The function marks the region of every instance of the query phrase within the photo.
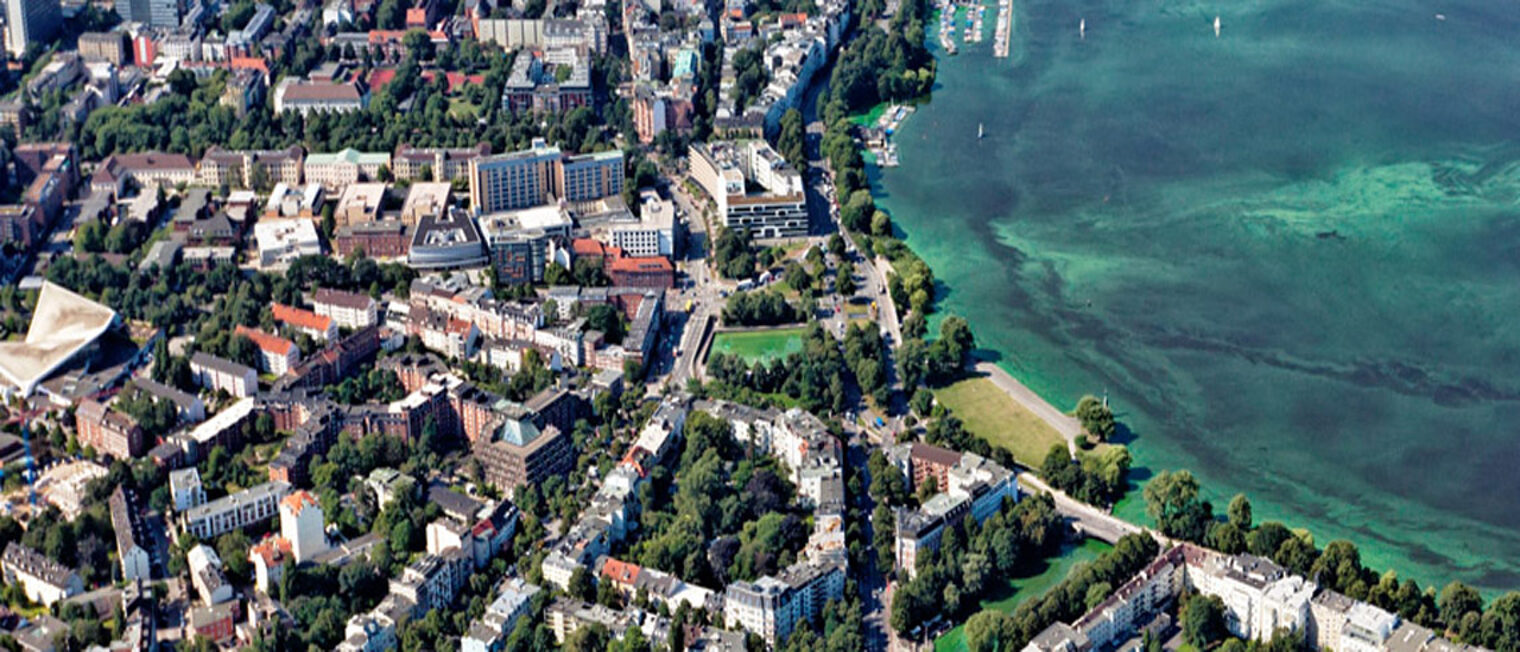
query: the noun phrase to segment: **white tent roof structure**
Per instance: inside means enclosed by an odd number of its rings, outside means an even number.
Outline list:
[[[20,391],[21,396],[31,395],[41,381],[105,333],[115,322],[117,315],[113,310],[53,283],[44,281],[25,340],[0,342],[0,378]]]

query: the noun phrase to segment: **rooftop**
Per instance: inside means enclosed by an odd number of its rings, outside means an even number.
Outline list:
[[[107,331],[118,318],[114,310],[48,281],[44,281],[25,340],[0,342],[0,374],[6,382],[20,388],[23,395],[29,395],[44,378],[88,346]]]
[[[273,303],[271,308],[275,321],[287,324],[300,329],[308,329],[326,332],[331,328],[332,324],[331,318],[319,315],[311,311],[278,303]]]

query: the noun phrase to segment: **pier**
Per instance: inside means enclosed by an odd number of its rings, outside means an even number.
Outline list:
[[[1012,0],[999,0],[998,14],[996,20],[996,27],[994,45],[994,58],[1005,58],[1009,57],[1013,17]]]

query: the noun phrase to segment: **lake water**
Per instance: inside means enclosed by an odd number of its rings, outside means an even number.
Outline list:
[[[942,59],[936,95],[898,132],[902,166],[878,175],[881,203],[947,286],[943,310],[968,316],[980,344],[1000,353],[1003,367],[1064,408],[1084,393],[1107,394],[1130,428],[1141,478],[1157,469],[1191,468],[1220,508],[1238,490],[1252,497],[1258,516],[1311,528],[1319,543],[1346,537],[1361,545],[1367,563],[1431,584],[1459,578],[1486,589],[1520,588],[1520,170],[1520,3],[1484,1],[1249,0],[1225,3],[1071,0],[1020,0],[1013,59],[993,59],[990,10],[987,41]],[[1120,511],[1141,519],[1144,505],[1130,499]]]

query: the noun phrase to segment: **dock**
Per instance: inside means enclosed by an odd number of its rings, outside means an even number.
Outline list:
[[[1007,58],[1010,53],[1010,46],[1013,17],[1012,0],[999,0],[998,14],[996,20],[996,25],[994,45],[994,58]]]

